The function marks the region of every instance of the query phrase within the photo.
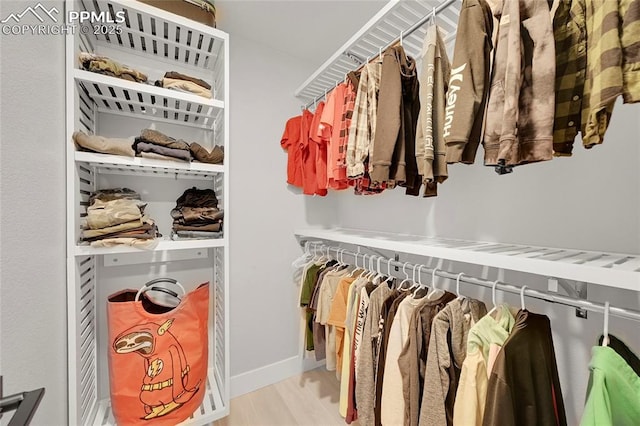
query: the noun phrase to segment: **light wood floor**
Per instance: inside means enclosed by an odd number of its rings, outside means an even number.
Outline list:
[[[339,398],[339,383],[335,376],[335,372],[329,372],[320,368],[241,396],[231,400],[229,416],[214,423],[213,426],[330,426],[344,426],[346,421],[338,414]],[[351,424],[358,426],[358,421]]]

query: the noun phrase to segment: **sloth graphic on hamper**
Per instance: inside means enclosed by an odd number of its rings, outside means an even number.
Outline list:
[[[142,418],[146,420],[166,415],[179,407],[191,399],[199,389],[201,380],[190,389],[187,388],[190,369],[183,349],[173,334],[168,331],[174,321],[170,318],[161,325],[150,323],[135,326],[123,332],[115,339],[113,346],[116,353],[120,354],[137,353],[144,358],[145,375],[142,381],[140,399],[143,404],[146,415]]]

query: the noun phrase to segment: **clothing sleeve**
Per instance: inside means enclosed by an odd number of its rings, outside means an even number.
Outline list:
[[[604,373],[597,369],[593,369],[589,382],[586,403],[580,424],[580,426],[613,426],[611,411],[611,402],[608,394],[606,390]]]
[[[317,137],[321,137],[322,139],[329,140],[332,132],[335,107],[335,93],[333,92],[328,95],[328,98],[321,115],[319,127],[317,130]]]
[[[482,425],[484,413],[487,390],[487,380],[486,367],[482,359],[482,354],[478,351],[467,355],[462,367],[460,379],[454,405],[453,426],[478,426]]]
[[[618,29],[621,25],[618,7],[618,3],[606,0],[595,0],[587,2],[586,15],[586,27],[588,43],[587,54],[587,65],[585,87],[585,101],[589,101],[588,108],[583,108],[582,125],[582,137],[584,146],[588,148],[603,142],[604,135],[609,125],[616,98],[623,93],[623,79],[621,65],[623,61]]]
[[[434,318],[433,331],[430,337],[426,366],[419,422],[419,426],[447,426],[447,420],[445,404],[445,400],[449,389],[450,383],[448,372],[451,363],[449,351],[449,347],[447,343],[447,333],[448,327],[443,328],[438,319]]]
[[[485,57],[485,45],[490,42],[492,29],[487,27],[487,22],[485,18],[485,10],[478,0],[470,0],[463,3],[458,23],[459,30],[457,34],[450,80],[447,96],[447,103],[444,130],[444,136],[447,149],[447,163],[456,163],[462,161],[463,152],[467,144],[472,143],[477,147],[481,134],[472,135],[475,125],[482,120],[487,87],[489,86],[489,64]],[[475,158],[475,150],[471,153]]]
[[[291,119],[287,121],[281,140],[281,146],[283,149],[287,149],[291,144],[292,136],[292,119]]]
[[[433,171],[434,150],[433,137],[433,91],[434,87],[433,80],[435,71],[434,64],[435,47],[431,44],[424,50],[423,63],[423,67],[421,75],[420,91],[421,107],[419,115],[416,146],[416,154],[419,173],[423,178],[423,182],[432,182],[434,178]]]
[[[378,108],[376,116],[376,125],[375,138],[373,144],[373,153],[370,163],[372,168],[370,174],[372,182],[379,183],[388,181],[390,177],[390,167],[392,163],[392,158],[399,138],[402,90],[400,68],[395,49],[391,48],[384,54],[378,101]]]
[[[377,312],[371,303],[368,309],[364,325],[361,347],[356,366],[356,374],[355,393],[359,424],[364,425],[369,425],[374,424],[374,408],[375,394],[374,371],[373,346],[372,335],[372,323],[377,323],[378,319],[374,312]]]
[[[502,113],[501,125],[500,146],[498,154],[498,160],[505,160],[507,164],[517,163],[517,159],[509,158],[518,151],[514,145],[518,143],[516,139],[520,92],[523,77],[522,60],[522,54],[520,30],[521,23],[520,14],[520,6],[521,0],[516,1],[511,1],[506,3],[507,7],[505,12],[509,17],[509,23],[507,41],[508,45],[508,54],[507,58],[504,85],[504,105]]]
[[[363,70],[360,78],[358,90],[356,95],[354,113],[349,131],[349,135],[347,145],[347,176],[352,179],[360,177],[364,174],[364,162],[367,152],[362,149],[363,145],[367,146],[368,151],[368,136],[369,126],[367,110],[368,107],[367,102],[368,68],[366,65]]]

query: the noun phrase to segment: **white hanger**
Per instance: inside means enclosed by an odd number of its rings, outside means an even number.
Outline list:
[[[604,312],[604,321],[603,338],[602,345],[603,347],[607,347],[609,343],[609,315],[610,305],[609,301],[605,301]]]
[[[437,293],[440,289],[437,288],[436,283],[436,274],[439,269],[435,267],[432,272],[432,287],[431,291],[427,294],[427,298],[432,299]]]
[[[493,308],[486,314],[489,315],[493,313],[493,312],[497,310],[496,297],[496,288],[499,281],[500,280],[496,280],[493,282],[492,289],[492,298]]]
[[[405,32],[401,31],[400,33],[400,37],[399,42],[400,40],[400,46],[403,46],[403,33]]]
[[[420,264],[418,267],[417,284],[416,288],[413,292],[412,297],[415,298],[420,290],[425,289],[429,289],[422,283],[421,278],[421,269],[426,266]]]
[[[311,257],[310,247],[311,243],[310,241],[306,241],[304,245],[304,252],[296,259],[292,262],[292,267],[297,268],[299,268],[305,265],[311,260],[312,256]]]
[[[525,284],[524,287],[523,285],[520,292],[521,310],[526,310],[524,298],[524,294],[525,290],[527,287]]]
[[[458,300],[462,300],[466,297],[460,294],[460,281],[461,277],[465,275],[464,273],[460,273],[457,275],[456,282],[456,290],[457,298]]]
[[[390,265],[391,265],[392,260],[393,259],[389,258],[387,260],[387,278],[384,282],[389,283],[393,282],[394,278],[394,277],[391,273]]]
[[[398,288],[401,288],[406,282],[410,281],[410,278],[407,272],[406,271],[406,267],[409,262],[405,262],[403,265],[402,269],[404,274],[405,274],[405,278],[398,286]]]

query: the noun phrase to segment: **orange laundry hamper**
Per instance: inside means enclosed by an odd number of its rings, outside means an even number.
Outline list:
[[[202,403],[206,389],[208,362],[208,340],[209,282],[202,284],[192,291],[184,295],[184,288],[174,279],[161,278],[147,283],[139,290],[124,290],[109,296],[107,307],[109,346],[108,357],[112,414],[119,425],[174,426],[190,417]],[[166,298],[152,298],[146,294],[151,291],[169,294],[179,303],[166,303]],[[167,287],[159,286],[162,282],[173,284],[183,289],[183,298]]]

